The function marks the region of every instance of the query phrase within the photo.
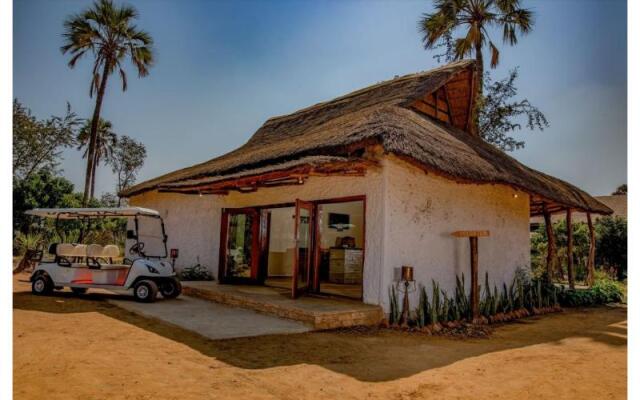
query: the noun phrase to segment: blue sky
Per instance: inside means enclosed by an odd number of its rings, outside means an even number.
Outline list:
[[[218,156],[244,143],[268,117],[287,113],[397,75],[424,70],[437,66],[432,53],[423,50],[416,24],[422,13],[431,10],[431,1],[195,1],[143,0],[130,1],[141,13],[138,25],[152,34],[156,42],[157,63],[147,78],[138,79],[131,73],[127,92],[122,92],[114,75],[108,88],[102,115],[113,122],[116,131],[143,141],[147,147],[148,159],[140,174],[139,181]],[[514,48],[501,44],[501,65],[491,72],[495,78],[505,77],[510,68],[520,67],[519,91],[546,114],[552,126],[543,132],[518,134],[526,140],[526,148],[510,154],[527,165],[575,184],[595,195],[607,194],[627,180],[626,1],[545,0],[521,2],[536,13],[535,29]],[[60,52],[62,25],[65,17],[90,5],[90,0],[15,0],[14,5],[14,95],[40,118],[63,114],[67,100],[80,116],[90,117],[94,100],[89,98],[90,59],[83,60],[73,71],[66,66],[66,58]],[[82,189],[84,163],[78,151],[67,150],[62,166],[64,175]],[[114,190],[115,181],[107,166],[98,172],[97,193]],[[493,41],[502,43],[498,34]]]

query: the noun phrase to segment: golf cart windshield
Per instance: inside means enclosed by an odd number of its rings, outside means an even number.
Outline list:
[[[163,221],[159,216],[153,216],[141,215],[135,217],[134,221],[136,236],[135,238],[129,238],[138,243],[140,256],[141,255],[149,257],[167,258],[166,238]],[[129,239],[127,242],[129,246]]]

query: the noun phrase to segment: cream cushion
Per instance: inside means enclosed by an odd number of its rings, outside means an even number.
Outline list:
[[[72,257],[73,255],[74,249],[74,245],[67,243],[59,243],[56,247],[56,255],[63,257]]]
[[[102,253],[102,257],[107,258],[113,258],[117,257],[121,254],[117,245],[106,245],[103,249]]]
[[[73,247],[73,251],[71,256],[76,257],[86,257],[87,253],[87,245],[83,244],[78,244]]]
[[[103,254],[103,246],[102,246],[98,244],[91,244],[87,247],[87,251],[86,253],[87,257],[95,258],[102,257],[103,257],[102,252]]]

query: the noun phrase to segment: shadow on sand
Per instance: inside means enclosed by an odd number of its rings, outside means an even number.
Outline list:
[[[544,343],[562,346],[562,340],[570,338],[585,338],[611,346],[627,346],[626,308],[599,308],[572,310],[564,313],[535,317],[496,327],[494,334],[485,339],[465,339],[427,336],[387,330],[309,332],[301,334],[268,336],[213,341],[191,331],[157,320],[142,317],[112,305],[104,300],[111,298],[123,299],[122,296],[90,293],[79,299],[69,292],[57,292],[51,296],[39,297],[27,292],[14,292],[13,300],[15,309],[54,313],[75,313],[98,312],[188,346],[204,355],[215,358],[236,367],[248,369],[261,369],[288,365],[313,364],[350,376],[361,381],[372,382],[386,381],[410,376],[423,371],[448,365],[464,359],[494,352],[530,346]]]

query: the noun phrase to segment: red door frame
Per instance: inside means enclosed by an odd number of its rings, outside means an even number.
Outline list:
[[[363,207],[363,242],[362,246],[363,256],[363,267],[362,274],[364,278],[364,270],[366,250],[366,195],[355,195],[357,196],[352,196],[313,201],[314,207],[314,218],[315,229],[313,253],[314,251],[313,274],[313,291],[319,293],[320,293],[319,271],[321,258],[321,250],[320,246],[322,237],[320,228],[321,224],[320,222],[321,214],[318,208],[319,205],[349,202],[362,201]],[[360,300],[363,300],[363,285],[361,285],[361,291]]]
[[[258,280],[260,249],[259,235],[260,231],[260,214],[256,208],[248,207],[244,208],[228,208],[222,209],[221,228],[219,256],[219,267],[218,278],[220,283],[242,283],[255,284]],[[226,264],[228,240],[229,215],[234,215],[237,214],[247,214],[253,216],[252,223],[251,267],[250,278],[227,277],[226,273]]]
[[[298,276],[300,272],[300,250],[299,246],[300,242],[299,231],[300,217],[301,219],[300,210],[303,209],[309,210],[309,219],[308,223],[310,228],[311,228],[314,221],[314,203],[297,199],[296,200],[295,212],[294,235],[295,243],[294,258],[292,276],[292,297],[297,298],[301,293],[310,289],[310,279],[312,271],[312,257],[314,232],[310,229],[309,230],[309,238],[308,249],[306,253],[306,264],[305,268],[307,269],[305,286],[301,288],[298,285]]]
[[[366,253],[365,249],[367,232],[366,231],[366,195],[356,195],[354,196],[340,197],[309,201],[313,206],[313,214],[314,228],[312,238],[312,263],[310,276],[312,283],[308,288],[315,292],[320,292],[319,272],[320,262],[320,245],[321,241],[320,224],[320,214],[318,211],[318,205],[336,203],[356,201],[362,201],[363,205],[363,277]],[[221,229],[219,255],[219,269],[218,278],[220,283],[237,283],[235,279],[229,280],[225,279],[226,254],[228,222],[228,215],[227,211],[240,210],[252,210],[258,213],[261,222],[263,216],[261,211],[264,209],[286,207],[295,207],[296,203],[278,203],[253,207],[222,209]],[[268,235],[268,224],[259,223],[258,235],[260,238],[259,245],[253,247],[259,250],[259,257],[252,254],[252,258],[259,260],[265,260],[263,252],[268,249],[268,238],[265,234],[265,227]],[[241,283],[259,284],[263,282],[266,277],[260,271],[263,261],[255,268],[258,268],[254,274],[252,267],[252,274],[258,278],[249,282],[243,282]]]

